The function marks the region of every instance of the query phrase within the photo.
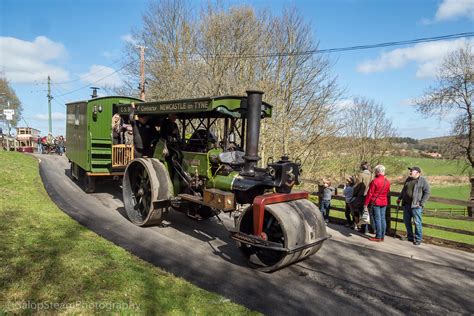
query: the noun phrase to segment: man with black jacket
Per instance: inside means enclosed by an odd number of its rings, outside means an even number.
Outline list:
[[[430,187],[425,177],[421,176],[421,169],[418,167],[410,167],[410,175],[406,180],[400,195],[397,200],[398,205],[401,201],[404,212],[403,215],[403,219],[406,227],[408,240],[413,242],[416,245],[420,245],[422,240],[422,215],[423,209],[430,195]],[[411,223],[412,217],[415,225],[415,234],[413,234],[412,225]]]
[[[154,149],[152,145],[154,141],[158,139],[159,134],[154,125],[149,122],[149,116],[145,115],[138,115],[136,120],[135,117],[135,105],[133,102],[131,105],[132,107],[131,112],[129,117],[130,123],[133,129],[134,151],[134,158],[149,157],[153,157],[153,153]]]

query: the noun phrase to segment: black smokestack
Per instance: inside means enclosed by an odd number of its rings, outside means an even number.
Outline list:
[[[245,92],[247,92],[247,120],[246,143],[246,149],[245,156],[243,157],[245,161],[244,168],[242,175],[253,176],[255,175],[255,167],[257,163],[260,158],[258,155],[259,133],[261,116],[262,100],[263,92],[259,91],[249,90]]]
[[[93,91],[91,97],[92,98],[97,98],[98,96],[97,90],[101,88],[95,87],[91,87],[91,88]]]

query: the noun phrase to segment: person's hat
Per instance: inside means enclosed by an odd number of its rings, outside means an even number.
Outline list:
[[[419,167],[415,166],[416,167],[411,167],[407,168],[411,171],[414,170],[419,172],[420,173],[421,173],[421,169]]]

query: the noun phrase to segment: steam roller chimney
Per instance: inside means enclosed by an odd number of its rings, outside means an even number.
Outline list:
[[[260,158],[258,155],[259,135],[261,115],[262,103],[262,98],[263,92],[259,91],[251,90],[246,91],[247,95],[247,120],[246,143],[246,148],[245,155],[243,158],[245,161],[244,168],[241,174],[247,176],[255,176],[255,167],[257,163]]]

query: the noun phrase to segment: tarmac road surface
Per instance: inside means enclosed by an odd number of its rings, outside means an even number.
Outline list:
[[[200,287],[220,294],[253,310],[272,315],[317,314],[400,314],[474,314],[473,294],[474,284],[474,254],[427,244],[415,246],[408,242],[387,237],[384,243],[369,242],[366,237],[338,225],[328,225],[328,231],[333,237],[325,243],[320,251],[308,259],[272,273],[262,273],[249,268],[228,233],[215,218],[197,222],[178,212],[171,213],[164,227],[139,228],[127,220],[122,204],[120,182],[109,181],[97,186],[97,193],[87,194],[69,178],[69,164],[66,157],[54,155],[35,155],[40,161],[40,173],[47,191],[52,199],[63,211],[83,225],[139,257]],[[233,220],[222,214],[222,218],[226,226],[233,227]]]

